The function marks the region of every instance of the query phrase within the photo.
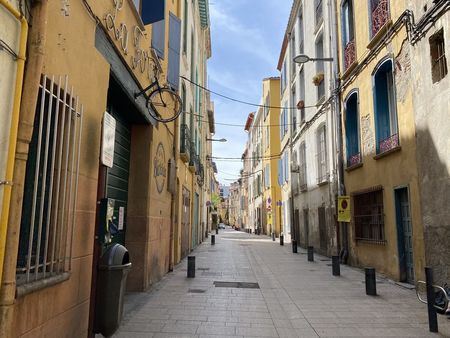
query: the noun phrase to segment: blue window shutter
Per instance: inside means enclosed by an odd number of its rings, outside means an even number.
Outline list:
[[[165,5],[165,0],[142,0],[141,3],[141,17],[144,24],[145,25],[151,24],[155,23],[164,19]]]
[[[152,24],[152,47],[155,49],[157,56],[163,59],[164,57],[165,34],[165,20],[161,20]]]
[[[281,186],[282,185],[281,180],[282,167],[281,166],[281,159],[278,159],[278,174],[277,172],[278,176],[277,174],[278,178],[278,184]]]
[[[180,62],[180,54],[181,32],[181,20],[170,12],[169,21],[169,37],[168,74],[168,82],[174,90],[178,90],[179,86]]]

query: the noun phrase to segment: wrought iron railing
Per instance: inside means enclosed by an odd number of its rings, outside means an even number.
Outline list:
[[[355,43],[354,39],[350,41],[349,41],[345,47],[344,54],[344,65],[346,71],[356,60],[356,52]]]
[[[200,163],[199,162],[198,168],[197,172],[196,170],[197,180],[198,184],[202,186],[204,183],[205,173],[204,169],[204,165]]]
[[[190,131],[187,125],[182,123],[181,127],[180,148],[180,155],[184,158],[186,162],[190,161],[191,149],[191,138]]]
[[[355,154],[349,156],[347,160],[347,167],[349,168],[356,165],[361,163],[362,161],[361,153],[359,152]]]
[[[376,35],[377,32],[386,24],[389,19],[389,5],[388,0],[371,0],[371,10],[372,8],[371,14],[372,32],[372,36]]]
[[[379,146],[378,153],[380,154],[388,151],[398,147],[399,145],[399,138],[398,134],[394,134],[384,139],[379,142]]]

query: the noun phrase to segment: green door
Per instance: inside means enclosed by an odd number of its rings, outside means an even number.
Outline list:
[[[123,245],[125,244],[125,239],[127,212],[128,189],[130,162],[131,136],[131,126],[119,113],[113,105],[109,108],[109,112],[116,120],[116,130],[115,137],[114,158],[113,167],[107,169],[106,182],[106,198],[110,198],[115,200],[113,222],[119,231],[113,238],[113,242],[119,243]]]

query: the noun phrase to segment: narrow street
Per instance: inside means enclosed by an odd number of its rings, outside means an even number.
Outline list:
[[[226,228],[216,235],[216,246],[211,246],[210,237],[190,254],[196,257],[196,278],[187,279],[187,259],[183,261],[157,285],[145,293],[128,293],[125,300],[124,317],[120,328],[114,337],[309,337],[351,336],[358,337],[450,337],[450,321],[442,316],[438,317],[440,334],[429,334],[426,306],[418,302],[414,289],[408,289],[377,275],[377,297],[365,295],[364,271],[346,266],[341,266],[341,277],[333,277],[331,271],[331,260],[326,257],[315,255],[315,262],[308,262],[305,250],[300,247],[298,254],[292,254],[290,242],[283,247],[266,236],[256,236]],[[258,283],[260,288],[215,287],[214,281]]]

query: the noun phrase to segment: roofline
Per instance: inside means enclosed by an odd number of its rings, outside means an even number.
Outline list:
[[[287,47],[288,43],[288,36],[290,36],[293,27],[295,22],[296,16],[298,12],[301,2],[301,0],[294,0],[292,5],[286,30],[284,36],[279,59],[277,68],[280,72],[281,71],[286,52]]]

